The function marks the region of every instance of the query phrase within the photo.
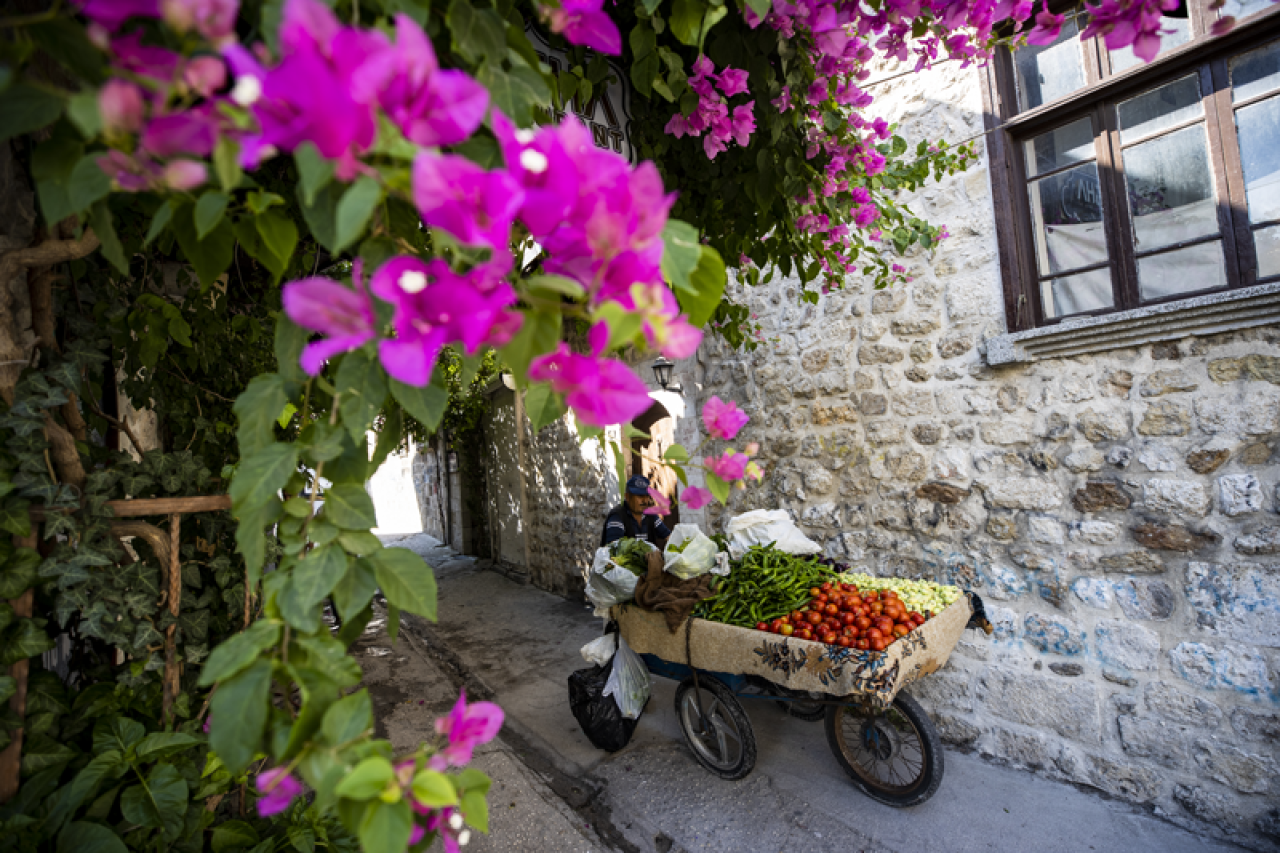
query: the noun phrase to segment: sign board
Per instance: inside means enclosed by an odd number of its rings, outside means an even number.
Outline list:
[[[639,161],[630,141],[631,116],[629,112],[631,91],[625,75],[617,64],[609,61],[611,74],[604,86],[594,92],[590,101],[584,104],[577,95],[566,103],[554,103],[550,115],[541,109],[535,112],[536,119],[544,123],[560,123],[570,111],[589,128],[596,146],[619,153],[634,165]],[[568,74],[569,61],[563,51],[550,45],[536,28],[529,26],[526,31],[541,61],[545,63],[557,79],[563,74]]]

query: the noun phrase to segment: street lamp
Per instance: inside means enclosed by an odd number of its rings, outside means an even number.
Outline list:
[[[667,390],[670,383],[674,364],[669,361],[664,357],[660,355],[654,362],[652,366],[656,380],[663,390]]]

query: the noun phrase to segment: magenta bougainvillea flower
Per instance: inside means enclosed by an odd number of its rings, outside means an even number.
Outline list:
[[[495,110],[492,115],[492,126],[501,146],[508,171],[524,190],[524,200],[517,216],[537,239],[543,239],[558,227],[579,201],[579,172],[577,163],[568,151],[579,154],[593,147],[589,132],[571,113],[559,126],[544,126],[535,132],[516,128],[505,115]]]
[[[189,191],[203,184],[207,180],[208,174],[207,166],[203,162],[184,159],[170,161],[165,167],[163,174],[163,184],[173,190],[181,192]]]
[[[425,262],[409,256],[400,256],[385,263],[372,278],[371,289],[374,294],[395,307],[393,323],[397,338],[382,341],[379,346],[380,359],[387,372],[399,381],[419,387],[429,383],[435,362],[444,346],[459,342],[468,354],[474,354],[483,343],[501,347],[519,328],[521,314],[506,310],[517,301],[514,291],[504,283],[492,284],[482,290],[472,279],[454,273],[442,258]]]
[[[507,252],[511,226],[523,200],[523,192],[517,182],[504,171],[488,171],[464,157],[457,155],[441,155],[423,151],[415,160],[413,166],[413,197],[425,224],[448,232],[462,242],[471,245],[488,247],[497,252]]]
[[[194,30],[211,43],[217,45],[235,39],[234,27],[239,5],[238,0],[160,0],[161,11],[166,23],[179,32]]]
[[[671,514],[672,510],[671,501],[660,491],[654,487],[650,486],[648,490],[649,497],[654,501],[654,505],[644,509],[642,514],[651,515],[660,515],[665,516]]]
[[[691,509],[698,509],[710,503],[713,498],[712,494],[707,490],[697,486],[689,486],[682,491],[680,500],[686,506]]]
[[[375,316],[371,301],[364,289],[361,260],[357,258],[353,265],[353,290],[327,278],[317,277],[291,282],[284,287],[282,297],[284,311],[295,324],[328,336],[323,340],[308,344],[302,353],[301,365],[308,374],[317,375],[326,361],[336,355],[358,348],[375,336]]]
[[[504,714],[501,708],[494,703],[482,702],[467,704],[464,689],[448,716],[436,720],[435,726],[437,733],[447,736],[448,744],[441,753],[450,765],[462,766],[470,762],[475,747],[492,741],[498,734],[504,719]]]
[[[735,438],[743,426],[749,421],[749,417],[738,408],[736,403],[723,401],[717,396],[712,396],[704,406],[702,414],[703,421],[709,435],[715,438],[723,440],[731,440]]]
[[[132,17],[157,18],[161,15],[161,0],[87,0],[79,5],[82,13],[91,20],[112,32],[117,31],[125,21]]]
[[[111,79],[98,92],[98,104],[104,131],[109,137],[136,133],[142,128],[145,117],[145,104],[142,91],[135,84],[119,79]]]
[[[213,56],[198,56],[189,61],[183,71],[182,78],[184,84],[201,97],[210,98],[225,85],[227,77],[225,62],[219,57]]]
[[[563,341],[555,352],[536,358],[531,362],[528,375],[532,381],[549,383],[554,391],[565,395],[566,402],[583,423],[601,427],[629,421],[653,405],[645,385],[623,362],[603,356],[608,340],[608,326],[600,321],[589,332],[590,355],[574,354]]]
[[[363,103],[376,103],[412,142],[425,146],[455,145],[469,138],[483,120],[488,107],[488,91],[463,71],[440,69],[431,41],[414,21],[405,15],[396,15],[396,47],[375,54],[352,77],[352,90],[356,98]]]
[[[582,45],[609,55],[619,55],[621,51],[621,37],[617,26],[603,10],[603,0],[561,0],[559,8],[544,6],[540,8],[552,31],[562,35],[572,44]]]
[[[260,816],[268,817],[286,810],[294,798],[303,792],[303,785],[291,775],[285,767],[277,767],[263,772],[256,777],[255,785],[261,796],[257,802],[257,809]]]
[[[141,145],[145,150],[158,157],[166,157],[183,154],[205,157],[212,153],[217,143],[218,135],[218,117],[211,105],[206,104],[186,110],[152,118],[147,124],[141,138]]]
[[[750,459],[746,454],[736,452],[732,450],[726,450],[720,457],[704,457],[704,465],[707,471],[725,481],[732,481],[741,480],[746,474]]]

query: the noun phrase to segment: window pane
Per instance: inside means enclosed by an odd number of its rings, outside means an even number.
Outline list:
[[[1137,259],[1140,295],[1143,301],[1148,301],[1183,293],[1227,286],[1221,241],[1216,241],[1209,243]]]
[[[1235,58],[1231,62],[1231,77],[1233,88],[1233,102],[1237,103],[1266,93],[1280,87],[1280,42],[1273,43]]]
[[[1189,41],[1191,36],[1191,27],[1189,18],[1178,19],[1165,17],[1161,21],[1161,40],[1158,58],[1174,48]],[[1135,55],[1131,47],[1109,51],[1112,73],[1117,73],[1145,63]],[[1269,4],[1272,0],[1263,0]]]
[[[1124,168],[1130,211],[1133,218],[1135,247],[1140,251],[1153,249],[1217,232],[1219,228],[1214,189],[1208,162],[1205,128],[1200,124],[1127,148],[1124,153]]]
[[[1060,98],[1084,86],[1085,78],[1081,55],[1077,24],[1074,18],[1067,18],[1057,40],[1049,45],[1023,47],[1013,53],[1020,111],[1025,111]]]
[[[1226,0],[1225,5],[1218,11],[1219,17],[1231,16],[1239,19],[1265,10],[1273,5],[1273,0]]]
[[[1041,294],[1045,315],[1051,319],[1077,313],[1113,307],[1113,295],[1110,268],[1104,268],[1084,273],[1041,282]]]
[[[1037,254],[1037,265],[1041,275],[1048,275],[1102,262],[1108,258],[1101,206],[1101,196],[1096,163],[1089,163],[1028,184]]]
[[[1119,104],[1118,115],[1122,145],[1132,141],[1202,115],[1203,107],[1201,102],[1198,75],[1191,75],[1147,92],[1137,97]]]
[[[1024,143],[1028,175],[1033,176],[1071,164],[1094,158],[1094,139],[1091,119],[1086,117],[1070,124],[1033,138]]]
[[[1254,231],[1258,268],[1257,277],[1262,278],[1280,274],[1280,226],[1272,226]]]
[[[1236,111],[1237,130],[1246,187],[1250,219],[1257,222],[1280,218],[1280,98],[1273,97]]]

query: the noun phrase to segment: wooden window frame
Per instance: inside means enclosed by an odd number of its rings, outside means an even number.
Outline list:
[[[1009,333],[1051,327],[1063,321],[1112,314],[1280,280],[1280,274],[1259,280],[1252,233],[1270,223],[1250,223],[1234,115],[1243,104],[1232,104],[1228,63],[1232,57],[1280,38],[1280,4],[1246,17],[1229,33],[1218,38],[1207,35],[1214,16],[1206,0],[1188,0],[1193,38],[1151,62],[1110,75],[1110,55],[1098,36],[1080,43],[1087,85],[1057,100],[1020,113],[1011,51],[1000,48],[983,72],[982,93],[1005,310]],[[1121,151],[1115,103],[1193,73],[1199,74],[1204,110],[1199,119],[1167,128],[1149,138],[1201,122],[1207,131],[1209,165],[1218,204],[1219,234],[1151,250],[1151,255],[1210,241],[1222,241],[1227,284],[1151,300],[1139,299],[1137,268],[1123,172],[1115,166],[1115,153]],[[1092,123],[1108,253],[1107,263],[1099,265],[1111,272],[1114,304],[1109,308],[1047,318],[1041,300],[1041,279],[1036,263],[1023,141],[1086,116]]]

